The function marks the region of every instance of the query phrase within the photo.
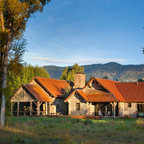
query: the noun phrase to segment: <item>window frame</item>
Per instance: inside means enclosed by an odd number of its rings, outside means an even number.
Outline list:
[[[76,103],[76,110],[80,110],[80,103]]]
[[[128,103],[128,107],[131,108],[132,106],[132,104],[130,103]]]

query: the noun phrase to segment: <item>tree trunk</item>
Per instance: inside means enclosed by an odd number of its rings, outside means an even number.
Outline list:
[[[5,126],[5,93],[4,92],[7,86],[7,72],[8,58],[8,51],[10,43],[10,40],[9,40],[6,47],[5,46],[4,57],[2,69],[2,92],[1,107],[1,111],[0,122],[1,126]]]

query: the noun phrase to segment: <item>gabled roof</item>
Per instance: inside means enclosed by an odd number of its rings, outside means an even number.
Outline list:
[[[144,82],[132,82],[128,83],[116,83],[116,86],[121,94],[124,98],[126,102],[144,102]]]
[[[70,97],[74,94],[77,93],[86,101],[88,101],[87,97],[83,91],[81,90],[75,89],[77,90],[75,90],[63,101],[66,102],[67,102]]]
[[[125,101],[124,97],[123,96],[120,92],[116,85],[118,83],[119,83],[121,82],[106,79],[96,78],[96,81],[100,83],[106,90],[113,94],[118,101],[123,101],[121,102]]]
[[[111,93],[100,90],[94,89],[89,89],[91,90],[87,90],[85,93],[87,96],[89,102],[114,102],[118,100],[111,94]]]
[[[106,79],[96,78],[95,79],[102,87],[108,91],[113,94],[113,95],[118,101],[125,102],[144,102],[144,82],[120,82]],[[93,78],[92,81],[94,80]]]
[[[113,102],[117,101],[112,95],[112,94],[98,90],[95,90],[87,92],[86,93],[82,90],[76,89],[78,90],[72,91],[74,92],[70,94],[72,95],[69,95],[65,101],[66,103],[70,97],[75,93],[78,93],[85,101],[90,102]]]
[[[37,85],[29,84],[24,84],[24,86],[23,84],[24,88],[26,88],[37,100],[43,102],[43,101],[46,102],[50,102],[50,98],[49,100],[48,95],[45,94]]]
[[[69,83],[68,82],[64,80],[59,80],[46,78],[38,77],[33,78],[39,83],[40,83],[41,86],[45,88],[45,90],[49,92],[49,93],[55,97],[62,97],[65,92],[65,89],[69,89],[71,88]]]

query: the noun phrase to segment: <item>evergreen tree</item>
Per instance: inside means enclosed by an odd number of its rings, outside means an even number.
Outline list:
[[[77,74],[84,73],[84,67],[79,66],[78,64],[75,64],[71,67],[67,67],[64,69],[62,74],[60,78],[61,80],[74,81],[74,75]]]

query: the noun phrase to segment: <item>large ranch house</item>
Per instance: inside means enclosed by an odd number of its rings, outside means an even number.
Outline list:
[[[11,114],[14,115],[59,115],[80,115],[95,116],[118,117],[123,117],[127,116],[131,117],[144,116],[144,82],[131,82],[127,83],[97,78],[92,78],[85,86],[85,74],[76,74],[74,82],[69,82],[62,80],[49,79],[47,78],[36,77],[27,85],[23,84],[17,91],[11,99]],[[67,96],[67,90],[70,93]]]

